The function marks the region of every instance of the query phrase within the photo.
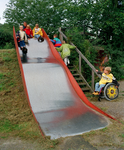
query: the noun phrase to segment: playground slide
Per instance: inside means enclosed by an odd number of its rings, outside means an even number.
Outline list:
[[[44,35],[44,42],[40,43],[35,39],[30,39],[29,42],[28,51],[26,60],[21,61],[21,57],[22,53],[19,49],[17,45],[14,27],[13,29],[13,33],[17,54],[20,68],[23,81],[24,87],[32,113],[33,113],[34,117],[39,124],[42,135],[49,136],[53,139],[69,136],[81,134],[89,131],[103,128],[107,126],[108,124],[107,120],[104,116],[114,119],[110,116],[92,104],[88,100],[80,88],[70,72],[66,66],[58,53],[53,46],[44,30],[42,28]]]

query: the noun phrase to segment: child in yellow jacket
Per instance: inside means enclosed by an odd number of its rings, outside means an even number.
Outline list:
[[[114,76],[110,73],[111,71],[111,67],[105,67],[105,68],[103,73],[97,70],[95,71],[102,76],[100,81],[95,84],[95,93],[94,91],[93,95],[99,95],[99,93],[102,87],[104,87],[106,83],[110,83],[114,80],[115,80]]]
[[[43,37],[43,33],[41,29],[41,27],[40,29],[38,24],[36,24],[33,30],[33,36],[38,39],[40,36]]]

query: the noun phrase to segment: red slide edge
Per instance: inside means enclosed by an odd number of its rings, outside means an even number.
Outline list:
[[[72,85],[74,89],[77,94],[86,105],[100,113],[104,115],[105,116],[117,121],[116,119],[103,111],[91,103],[87,98],[81,89],[73,76],[65,64],[57,51],[50,40],[48,36],[44,30],[43,28],[42,30],[43,34],[46,39],[48,43],[52,53],[55,58],[63,67],[67,74],[71,84]]]
[[[13,26],[13,35],[15,46],[16,51],[18,60],[21,73],[22,79],[23,84],[25,93],[28,101],[28,103],[32,113],[35,120],[38,125],[38,126],[43,137],[45,138],[44,134],[40,126],[39,125],[39,124],[35,116],[31,106],[28,93],[25,80],[24,73],[21,60],[18,47],[16,36],[15,32],[15,28]]]

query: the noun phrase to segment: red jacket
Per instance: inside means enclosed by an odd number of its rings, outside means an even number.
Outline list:
[[[29,29],[25,28],[24,30],[28,37],[31,38],[33,37],[33,33],[31,29]]]

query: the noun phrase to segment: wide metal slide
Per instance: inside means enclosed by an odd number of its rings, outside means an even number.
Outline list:
[[[26,61],[22,61],[21,68],[24,77],[26,92],[27,90],[27,97],[28,97],[31,109],[39,125],[45,136],[51,136],[51,139],[55,139],[61,137],[76,135],[93,130],[100,129],[106,127],[108,123],[107,119],[101,114],[91,108],[85,104],[85,100],[90,104],[86,97],[80,89],[80,87],[77,87],[75,79],[69,74],[71,74],[66,66],[62,62],[62,60],[52,44],[44,31],[44,42],[40,43],[35,39],[30,39],[29,42],[27,57]],[[22,52],[18,49],[20,56],[22,55]],[[82,98],[77,91],[82,94]],[[17,59],[22,59],[20,57]],[[74,84],[71,83],[74,82]]]

